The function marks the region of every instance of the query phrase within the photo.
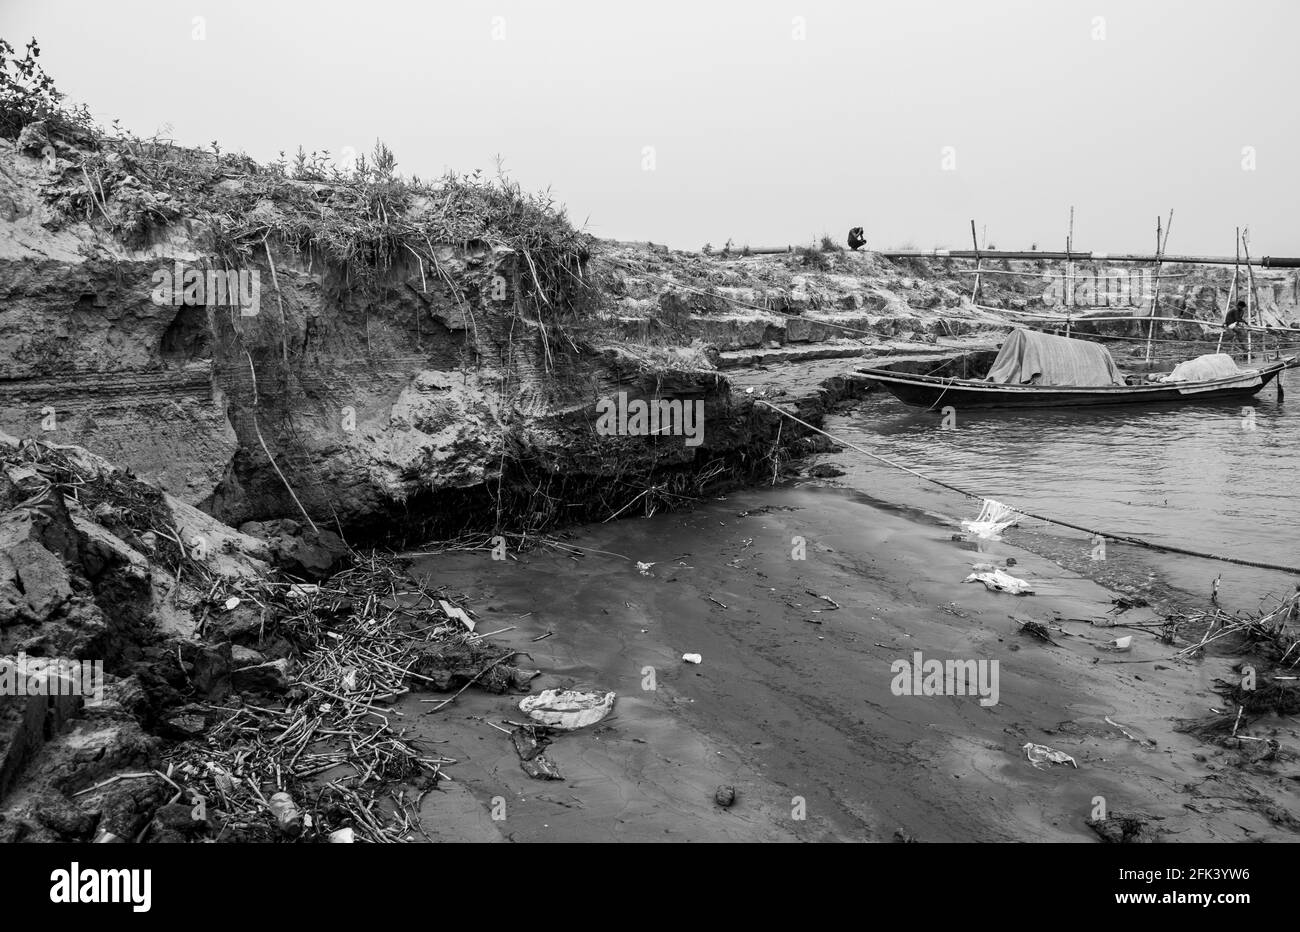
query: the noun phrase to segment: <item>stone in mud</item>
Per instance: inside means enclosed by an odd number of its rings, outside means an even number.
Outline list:
[[[1141,813],[1123,813],[1115,811],[1110,813],[1108,817],[1103,819],[1088,818],[1087,823],[1105,843],[1153,843],[1159,841],[1160,830],[1152,824],[1154,817]]]
[[[45,121],[39,120],[25,124],[18,137],[16,145],[17,150],[23,154],[35,158],[42,158],[47,147],[51,146],[51,138]]]
[[[26,831],[26,826],[22,821],[0,814],[0,845],[19,843]]]
[[[729,785],[719,785],[715,791],[714,800],[717,805],[724,808],[730,808],[736,802],[736,792],[734,787]]]
[[[432,681],[432,687],[439,691],[448,691],[466,683],[481,673],[474,685],[490,692],[504,693],[514,689],[526,688],[531,675],[525,676],[513,664],[502,662],[483,672],[500,655],[494,656],[492,649],[477,642],[443,642],[431,646],[419,654],[412,671]]]
[[[183,739],[195,738],[200,736],[206,731],[206,721],[203,715],[195,713],[173,715],[167,718],[165,723],[169,731]]]
[[[59,835],[71,840],[81,840],[88,836],[95,826],[95,816],[81,809],[63,794],[50,792],[37,802],[34,811],[35,818],[42,824]]]
[[[51,830],[44,826],[34,822],[25,820],[20,823],[17,841],[24,844],[49,844],[58,843],[64,840]]]
[[[230,643],[212,644],[191,640],[181,640],[177,642],[181,659],[184,664],[183,670],[193,688],[199,693],[211,699],[220,699],[229,694],[233,666]]]
[[[73,596],[71,581],[62,553],[50,549],[52,534],[48,532],[50,525],[33,509],[25,508],[8,512],[0,517],[0,627],[20,623],[40,623],[59,612]],[[75,541],[69,547],[75,554]]]
[[[205,630],[209,638],[216,640],[229,640],[233,642],[257,638],[263,629],[262,609],[254,603],[246,602],[229,611],[220,611],[208,614]]]
[[[350,553],[349,548],[336,533],[323,528],[314,531],[292,520],[284,519],[279,521],[259,522],[248,522],[240,527],[240,532],[265,540],[273,562],[289,574],[311,580],[324,579],[344,566]]]
[[[127,780],[113,786],[104,796],[99,805],[101,815],[99,825],[100,832],[109,832],[122,839],[133,840],[152,816],[152,814],[173,791],[160,780],[151,778]]]
[[[174,832],[184,839],[193,836],[206,826],[206,820],[195,819],[193,815],[195,807],[191,804],[178,802],[160,807],[154,815],[154,827],[160,833]],[[154,840],[163,840],[155,835]]]
[[[235,670],[232,676],[233,685],[238,691],[256,693],[266,695],[281,695],[289,689],[293,662],[287,659],[280,659]]]
[[[236,671],[246,668],[266,663],[268,659],[257,651],[241,645],[233,645],[231,649],[233,666]]]

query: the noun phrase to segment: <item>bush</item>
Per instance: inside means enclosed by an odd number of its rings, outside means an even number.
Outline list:
[[[27,43],[24,56],[19,59],[13,45],[0,38],[0,135],[15,141],[26,124],[41,120],[45,120],[52,130],[66,132],[74,130],[83,132],[93,129],[94,124],[86,106],[64,107],[66,96],[55,87],[53,80],[39,62],[40,48],[34,37]]]

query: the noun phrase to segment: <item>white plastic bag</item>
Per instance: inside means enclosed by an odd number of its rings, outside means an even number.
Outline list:
[[[538,695],[525,697],[519,704],[520,710],[539,723],[562,730],[573,730],[593,724],[601,720],[612,710],[616,696],[612,691],[604,693],[554,689],[544,691]]]
[[[993,499],[984,499],[980,514],[973,520],[963,520],[961,524],[964,530],[977,537],[992,540],[999,540],[1002,531],[1015,524],[1021,519],[1021,515],[1013,509]]]
[[[1031,764],[1038,769],[1043,769],[1041,765],[1045,763],[1063,764],[1067,763],[1078,769],[1078,766],[1074,758],[1062,752],[1043,745],[1031,743],[1026,743],[1023,747]]]
[[[962,582],[982,582],[989,591],[1007,592],[1015,595],[1032,594],[1034,591],[1028,582],[1008,574],[999,569],[984,572],[975,572],[966,577]]]

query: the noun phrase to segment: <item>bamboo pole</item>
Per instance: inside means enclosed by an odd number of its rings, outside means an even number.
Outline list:
[[[1256,285],[1250,260],[1248,244],[1248,227],[1242,233],[1241,242],[1247,265],[1248,280],[1249,284],[1247,318],[1247,362],[1252,361],[1252,332],[1250,328],[1258,324],[1258,299],[1256,291]],[[1266,358],[1266,338],[1261,335],[1261,356]]]
[[[1075,261],[1106,261],[1114,263],[1152,263],[1156,257],[1150,254],[1092,252],[1075,250],[1068,257],[1065,252],[999,250],[982,248],[979,253],[986,259],[1061,261],[1071,258]],[[884,258],[897,259],[974,259],[977,255],[971,250],[936,249],[932,250],[880,250],[873,253]],[[1230,266],[1237,264],[1232,256],[1171,255],[1166,253],[1160,259],[1167,264],[1213,265]],[[1252,260],[1253,265],[1267,269],[1300,268],[1300,257],[1265,257]]]
[[[1152,308],[1145,354],[1145,361],[1150,362],[1152,351],[1152,343],[1158,308],[1159,287],[1160,279],[1159,275],[1162,265],[1162,258],[1172,223],[1173,211],[1171,207],[1168,224],[1165,226],[1162,238],[1160,217],[1157,217],[1157,246],[1155,264],[1156,277],[1153,292]]]
[[[980,273],[982,265],[982,259],[980,252],[979,244],[976,235],[976,226],[973,217],[970,222],[972,241],[976,257],[975,276],[971,298],[972,304],[977,303],[980,287],[981,278]]]
[[[1072,262],[1069,257],[1072,252],[1072,244],[1074,220],[1074,208],[1072,204],[1070,208],[1069,221],[1066,242],[1066,250],[1067,258],[1065,267],[1066,277],[1063,290],[1066,296],[1066,318],[1065,337],[1070,337],[1071,311],[1073,304],[1073,295],[1071,283],[1074,279]]]
[[[1234,273],[1227,299],[1223,319],[1226,320],[1227,316],[1230,312],[1237,292],[1238,270],[1234,268]],[[1223,328],[1220,333],[1216,353],[1221,352],[1223,340],[1227,328]]]
[[[1241,256],[1241,227],[1235,228],[1236,234],[1235,251],[1236,249],[1236,263],[1234,266],[1234,278],[1235,280],[1239,272]],[[1238,287],[1234,296],[1234,302],[1233,306],[1235,310],[1235,302],[1239,299],[1240,291]],[[1250,341],[1248,334],[1248,349]],[[1248,327],[1250,322],[1246,322]]]

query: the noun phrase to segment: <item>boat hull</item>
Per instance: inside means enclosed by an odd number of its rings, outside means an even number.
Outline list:
[[[904,403],[918,407],[937,410],[947,406],[958,408],[1028,408],[1183,402],[1253,396],[1273,380],[1284,369],[1294,365],[1294,359],[1273,362],[1250,374],[1205,382],[1127,386],[1046,386],[998,384],[966,379],[955,379],[909,375],[876,369],[858,369],[856,375],[879,383]]]

